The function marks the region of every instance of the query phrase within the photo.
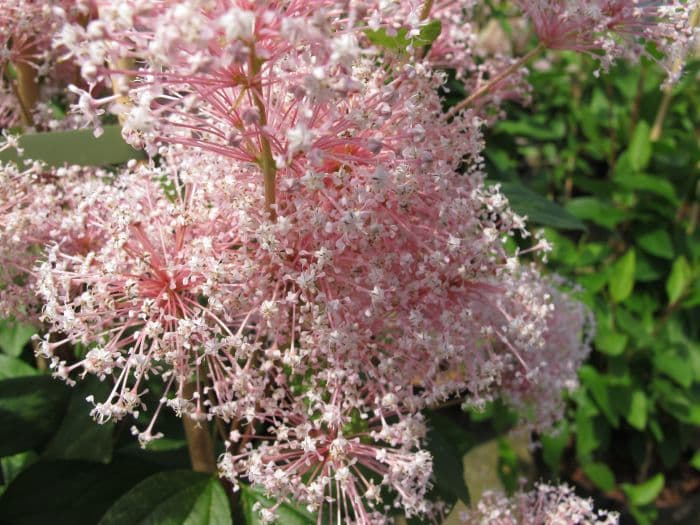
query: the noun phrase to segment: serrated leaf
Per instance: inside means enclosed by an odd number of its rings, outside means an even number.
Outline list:
[[[680,256],[673,263],[671,272],[666,283],[666,289],[669,300],[669,304],[675,304],[684,294],[692,280],[692,271],[685,256]]]
[[[92,130],[82,130],[33,133],[22,135],[19,139],[20,146],[24,149],[23,157],[18,157],[15,150],[11,149],[0,152],[0,162],[20,162],[24,159],[42,160],[49,165],[58,167],[68,164],[72,164],[88,166],[101,166],[125,163],[131,159],[146,159],[144,152],[135,150],[124,141],[121,135],[121,127],[117,125],[106,125],[102,137],[95,138]]]
[[[99,521],[99,525],[120,525],[124,524],[135,525],[228,525],[232,524],[229,500],[222,485],[217,478],[201,473],[181,470],[157,473],[143,480],[116,501]]]
[[[99,399],[106,398],[111,388],[108,383],[99,381],[96,377],[92,376],[80,382],[78,386],[70,391],[70,399],[64,418],[44,450],[44,458],[53,459],[76,460],[80,459],[108,463],[112,457],[114,422],[99,424],[95,422],[89,413],[92,407],[86,400],[87,395],[93,395]]]
[[[48,376],[30,376],[0,380],[0,456],[11,455],[34,448],[45,443],[51,436],[62,420],[68,400],[69,392],[65,385]]]
[[[602,463],[590,463],[583,466],[583,470],[587,477],[599,488],[604,491],[611,491],[615,486],[615,476],[611,469],[606,465]]]
[[[636,125],[631,138],[628,150],[630,162],[632,166],[636,171],[640,171],[647,167],[651,158],[652,152],[652,144],[650,138],[650,127],[645,121],[641,120]]]
[[[263,525],[259,512],[253,509],[254,505],[258,502],[264,508],[271,508],[277,503],[263,494],[261,489],[243,484],[241,484],[241,503],[243,507],[243,512],[246,521],[246,525]],[[275,525],[316,525],[318,519],[303,507],[297,506],[284,502],[277,507]]]
[[[12,321],[0,320],[0,348],[7,354],[16,358],[21,354],[24,347],[36,332],[35,328],[29,325]]]
[[[528,222],[533,222],[545,226],[551,226],[558,229],[573,230],[586,230],[585,224],[562,207],[551,201],[530,190],[521,184],[512,182],[505,182],[501,184],[501,189],[508,199],[512,207],[517,213],[528,217]]]
[[[613,264],[608,283],[608,287],[613,301],[617,303],[623,301],[631,294],[634,287],[636,258],[636,254],[634,249],[630,249],[619,259]]]
[[[39,374],[39,371],[22,360],[15,357],[0,354],[0,380],[17,377],[30,376]]]
[[[674,249],[672,240],[668,232],[663,229],[657,229],[639,236],[636,240],[636,244],[649,253],[658,257],[666,259],[673,259],[674,255]]]
[[[43,525],[50,524],[95,525],[114,501],[144,478],[154,473],[154,467],[146,462],[121,458],[111,465],[80,461],[39,461],[20,473],[0,498],[0,523],[18,525]]]
[[[659,473],[643,483],[634,485],[632,484],[624,483],[621,485],[623,490],[629,499],[631,504],[638,506],[646,505],[652,503],[660,493],[664,486],[665,480],[663,473]]]

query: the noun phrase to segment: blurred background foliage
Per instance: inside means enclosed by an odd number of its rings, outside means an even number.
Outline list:
[[[548,267],[580,287],[580,297],[594,312],[598,330],[589,362],[580,370],[581,388],[571,396],[567,418],[559,423],[559,432],[542,438],[542,446],[537,453],[538,475],[568,481],[601,500],[600,504],[624,510],[623,523],[697,523],[700,482],[700,279],[700,127],[700,62],[689,63],[680,83],[668,90],[661,89],[663,74],[654,64],[620,65],[596,79],[594,61],[579,55],[559,53],[535,63],[529,78],[533,98],[530,106],[509,105],[506,118],[492,128],[486,138],[489,177],[501,183],[516,209],[529,215],[531,227],[542,226],[554,247]]]

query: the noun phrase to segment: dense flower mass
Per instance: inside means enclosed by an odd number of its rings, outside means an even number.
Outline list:
[[[683,56],[695,35],[695,30],[689,22],[689,17],[696,4],[693,0],[652,1],[640,0],[596,0],[592,1],[554,0],[516,0],[516,2],[530,18],[542,43],[550,49],[565,49],[593,53],[600,58],[602,66],[606,69],[617,57],[636,58],[642,55],[651,56],[646,46],[652,42],[664,52],[669,73],[674,61]]]
[[[461,517],[463,525],[613,525],[618,523],[618,516],[614,513],[594,510],[592,501],[577,497],[572,489],[565,485],[555,487],[545,484],[539,484],[531,492],[519,492],[510,498],[496,493],[486,493],[473,510],[463,513]]]
[[[115,169],[45,167],[41,163],[5,164],[0,168],[0,312],[43,322],[47,332],[35,345],[56,376],[71,383],[89,374],[113,385],[106,399],[89,398],[99,422],[135,416],[134,432],[143,445],[161,436],[157,418],[163,409],[202,424],[215,419],[227,450],[219,459],[219,471],[236,487],[241,480],[259,485],[279,503],[292,498],[318,514],[319,523],[386,523],[393,506],[410,515],[435,515],[445,509],[429,498],[432,457],[426,449],[427,425],[421,411],[456,399],[474,407],[504,397],[535,430],[549,427],[562,413],[561,392],[576,387],[576,370],[588,352],[592,326],[589,312],[524,253],[545,254],[549,244],[530,233],[498,188],[485,182],[482,131],[504,100],[526,97],[524,60],[503,53],[479,50],[480,20],[489,10],[477,2],[268,1],[223,0],[55,2],[41,9],[33,2],[4,2],[20,22],[3,18],[7,64],[23,64],[40,77],[49,74],[42,57],[64,61],[81,75],[62,84],[75,102],[72,116],[56,127],[102,126],[106,117],[119,118],[126,141],[149,152],[150,160]],[[659,43],[686,42],[691,33],[681,29],[691,5],[684,3],[599,2],[587,8],[580,2],[521,2],[545,47],[606,53],[605,58],[640,53],[638,37]],[[537,493],[500,506],[502,523],[541,523],[567,509],[580,513],[580,523],[612,523],[612,516],[596,518],[588,506],[567,491],[542,486]],[[465,101],[445,111],[448,69],[470,95]],[[476,524],[495,516],[491,498],[467,518]],[[3,129],[18,120],[2,97],[0,107]],[[11,83],[22,101],[28,82]],[[39,16],[39,33],[21,32]],[[260,510],[263,521],[274,520],[274,508]],[[149,392],[158,392],[155,407],[146,403]],[[508,249],[513,241],[528,248]]]

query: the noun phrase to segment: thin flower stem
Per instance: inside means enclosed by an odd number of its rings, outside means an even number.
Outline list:
[[[650,135],[650,140],[654,142],[658,141],[661,137],[663,129],[663,125],[669,110],[673,95],[673,85],[669,84],[663,87],[663,97],[656,116]],[[700,21],[700,6],[693,11],[688,24],[692,27],[696,27]],[[673,73],[678,72],[682,66],[682,59],[678,58],[673,65]]]
[[[267,125],[267,118],[265,105],[260,95],[254,86],[252,91],[255,104],[259,112],[261,132],[260,137],[261,150],[258,161],[263,173],[264,183],[265,207],[271,221],[276,221],[276,211],[275,207],[276,201],[276,165],[269,140],[264,134],[263,128]],[[255,86],[255,81],[254,79],[260,72],[262,61],[255,56],[253,50],[251,50],[251,84]]]
[[[213,442],[210,435],[208,425],[194,420],[187,416],[183,416],[183,423],[192,469],[197,472],[212,473],[216,472],[217,468],[214,453]],[[191,382],[185,385],[182,397],[191,398],[195,391],[196,385]]]
[[[448,117],[452,117],[464,109],[468,107],[476,100],[485,94],[496,85],[522,67],[534,57],[539,54],[546,48],[541,42],[537,47],[534,48],[511,65],[506,68],[459,103],[451,108],[448,112]]]
[[[17,83],[13,87],[18,100],[21,112],[21,119],[23,126],[30,127],[34,125],[32,114],[32,110],[39,99],[39,91],[36,79],[36,70],[29,63],[23,62],[18,62],[13,64],[17,74]]]

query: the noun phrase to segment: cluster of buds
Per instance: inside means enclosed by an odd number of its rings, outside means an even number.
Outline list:
[[[199,423],[217,419],[227,450],[219,459],[219,471],[236,486],[240,479],[259,485],[279,502],[292,498],[318,513],[319,522],[385,523],[392,508],[382,496],[393,491],[393,504],[411,515],[426,515],[440,508],[427,500],[431,467],[423,410],[459,398],[476,407],[500,396],[525,413],[532,428],[545,429],[562,415],[561,392],[577,387],[576,370],[588,353],[592,325],[588,311],[534,264],[505,249],[507,239],[518,236],[535,254],[547,253],[548,243],[531,235],[498,188],[485,184],[482,130],[501,101],[524,96],[522,60],[499,54],[477,54],[479,26],[471,20],[478,3],[400,1],[96,0],[39,10],[30,2],[17,2],[17,32],[38,12],[54,21],[28,49],[52,48],[82,74],[82,84],[67,87],[77,97],[75,126],[90,124],[99,129],[104,113],[120,117],[125,140],[151,154],[148,163],[132,163],[113,174],[90,168],[47,169],[38,163],[0,168],[0,259],[3,263],[2,311],[40,320],[48,329],[36,348],[57,376],[71,383],[89,373],[114,385],[106,400],[90,398],[98,422],[149,415],[134,431],[143,445],[160,436],[156,417],[165,409]],[[673,39],[670,28],[681,27],[690,5],[677,3],[597,2],[587,9],[573,1],[522,2],[544,46],[620,55],[638,51],[637,37],[662,43],[688,41],[689,31]],[[446,113],[439,93],[446,85],[448,67],[473,94]],[[561,500],[540,488],[537,505],[547,509]],[[158,380],[159,403],[147,407],[146,394]],[[273,520],[274,508],[264,510],[262,519]],[[108,97],[94,94],[111,86]]]

